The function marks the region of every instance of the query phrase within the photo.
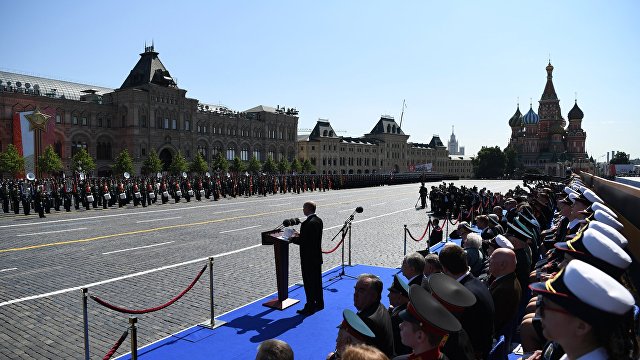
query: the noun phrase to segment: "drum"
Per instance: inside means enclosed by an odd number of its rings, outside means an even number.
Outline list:
[[[87,201],[90,203],[91,203],[95,200],[94,199],[93,195],[88,195],[87,197]]]
[[[111,197],[110,193],[105,193],[104,195],[104,199],[108,201],[112,198]]]
[[[141,198],[141,194],[140,192],[136,192],[134,195],[136,199],[140,199]]]
[[[194,194],[193,190],[188,190],[189,197],[190,196],[194,196]]]
[[[119,196],[121,200],[126,200],[126,194],[124,193],[120,193]]]
[[[176,191],[176,197],[181,197],[182,196],[182,192],[180,191]]]
[[[200,194],[203,198],[205,195],[205,190],[200,190]]]
[[[156,198],[156,194],[154,193],[150,193],[149,196],[150,199],[154,199]]]
[[[164,198],[169,198],[169,193],[166,191],[165,190],[162,194]]]

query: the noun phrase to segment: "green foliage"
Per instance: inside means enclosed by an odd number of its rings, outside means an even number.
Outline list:
[[[516,151],[510,147],[506,147],[503,152],[505,157],[505,168],[504,173],[509,177],[513,178],[516,171],[519,167]]]
[[[61,159],[55,151],[52,145],[48,145],[45,149],[43,154],[39,157],[38,162],[38,167],[41,172],[51,175],[60,171],[63,169],[63,164]]]
[[[245,171],[245,165],[236,155],[233,160],[229,166],[229,169],[234,172],[236,173],[240,173],[244,171]]]
[[[10,174],[15,177],[21,172],[24,171],[24,163],[25,165],[24,157],[20,156],[17,148],[13,144],[9,144],[5,152],[0,152],[0,172],[5,172]]]
[[[253,155],[248,164],[247,170],[251,173],[257,173],[261,171],[262,165],[260,161],[254,156]]]
[[[315,167],[311,163],[309,159],[305,159],[302,164],[302,172],[305,173],[311,173],[315,171]]]
[[[275,173],[277,169],[277,165],[271,156],[268,156],[262,167],[263,172],[270,174],[271,174]]]
[[[198,152],[190,165],[190,171],[201,174],[207,172],[208,170],[208,165],[206,161],[200,153]]]
[[[616,152],[612,159],[610,160],[610,164],[630,164],[629,157],[628,153],[618,151],[620,152]]]
[[[156,149],[151,149],[148,156],[143,163],[141,170],[143,174],[154,174],[161,171],[163,167],[162,161],[159,157],[155,150]]]
[[[229,164],[227,160],[220,151],[216,156],[212,162],[211,167],[214,171],[225,173],[227,172],[229,168]]]
[[[289,172],[290,168],[290,164],[286,158],[284,156],[277,164],[277,168],[279,173],[284,174]]]
[[[302,164],[297,158],[293,158],[295,159],[291,162],[291,170],[297,173],[301,173],[302,169]]]
[[[505,171],[506,159],[505,155],[499,147],[495,146],[496,147],[482,147],[473,161],[475,176],[478,178],[495,178],[502,177]]]
[[[80,171],[88,173],[94,170],[96,166],[94,160],[85,149],[80,149],[72,158],[72,169],[75,171]]]
[[[177,154],[173,157],[172,161],[169,167],[169,171],[173,174],[175,175],[179,175],[183,172],[187,171],[189,167],[189,165],[187,161],[183,155],[182,154],[180,150],[179,150]]]
[[[120,152],[116,158],[114,163],[112,166],[113,173],[118,176],[119,176],[127,172],[133,175],[133,160],[126,148]]]

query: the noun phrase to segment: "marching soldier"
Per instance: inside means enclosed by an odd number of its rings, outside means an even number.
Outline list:
[[[30,215],[31,205],[32,196],[31,195],[31,189],[28,184],[24,183],[22,183],[21,190],[21,196],[23,207],[23,211],[25,215]]]
[[[34,208],[39,215],[40,218],[45,218],[44,211],[44,206],[43,201],[44,203],[43,194],[44,190],[42,185],[37,185],[36,191],[34,197]]]
[[[15,183],[14,182],[11,191],[11,199],[12,205],[14,212],[14,214],[19,214],[20,208],[19,210],[19,205],[21,197],[20,196],[20,192],[17,184]]]
[[[0,198],[2,202],[2,208],[4,213],[8,213],[9,211],[9,189],[5,181],[0,184]]]
[[[100,196],[102,199],[102,205],[103,209],[107,209],[109,205],[109,203],[111,199],[111,194],[106,180],[102,184]]]
[[[179,181],[176,180],[173,185],[172,187],[175,203],[177,203],[179,202],[181,197],[182,197],[182,192],[180,186]]]

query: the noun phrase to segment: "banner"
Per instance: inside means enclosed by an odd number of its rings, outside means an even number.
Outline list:
[[[431,172],[432,170],[432,163],[426,163],[424,164],[419,164],[415,165],[415,172]]]
[[[17,149],[20,155],[24,157],[25,166],[24,171],[25,174],[31,172],[36,174],[36,154],[45,149],[49,145],[53,145],[55,140],[54,127],[55,129],[55,121],[51,120],[46,123],[46,127],[42,134],[39,146],[40,148],[36,149],[37,140],[36,137],[36,131],[33,127],[27,116],[32,115],[35,111],[27,111],[23,112],[15,112],[13,118],[13,142]],[[43,113],[55,119],[55,111],[47,109]]]

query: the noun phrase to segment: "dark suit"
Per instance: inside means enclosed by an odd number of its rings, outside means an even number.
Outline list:
[[[505,326],[513,319],[517,312],[522,293],[520,282],[518,280],[515,273],[513,272],[495,280],[489,286],[489,290],[493,299],[495,308],[494,327],[497,335],[503,335],[500,334]]]
[[[482,354],[483,359],[488,354],[491,348],[493,339],[494,326],[493,322],[495,310],[493,300],[487,286],[470,273],[459,281],[476,296],[476,303],[472,306],[465,309],[460,318],[462,326],[469,336],[471,343],[476,354]]]
[[[371,330],[375,335],[374,346],[383,352],[387,357],[392,358],[394,350],[393,346],[394,344],[393,340],[394,338],[391,318],[387,309],[379,302],[369,308],[359,311],[358,315]]]
[[[306,299],[307,303],[305,307],[312,307],[316,309],[324,308],[322,285],[322,251],[321,246],[323,226],[322,220],[314,214],[307,216],[305,221],[301,224],[299,239],[294,242],[300,246],[301,269]]]
[[[398,314],[403,310],[405,310],[407,305],[404,304],[394,308],[390,313],[392,324],[393,335],[394,343],[394,355],[399,355],[410,354],[412,351],[412,349],[401,342],[400,332],[399,325],[403,321]]]

